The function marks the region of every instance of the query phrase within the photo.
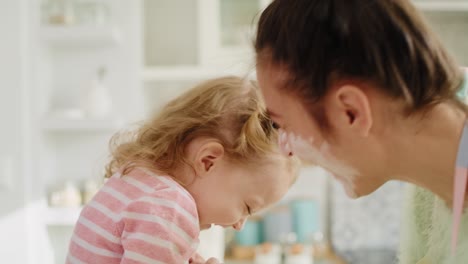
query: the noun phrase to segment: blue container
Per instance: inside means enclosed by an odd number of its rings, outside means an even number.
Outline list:
[[[285,205],[281,205],[271,209],[265,215],[263,221],[263,228],[264,238],[265,242],[276,243],[282,243],[287,235],[291,234],[292,230],[292,220],[291,211],[289,207]]]
[[[244,246],[253,246],[258,245],[262,243],[262,224],[260,220],[258,219],[250,219],[244,224],[244,228],[242,230],[235,233],[235,241],[237,245]]]
[[[319,231],[319,224],[320,218],[319,205],[317,201],[312,199],[300,199],[296,200],[292,200],[290,205],[293,217],[293,229],[297,236],[298,242],[303,243],[307,243],[312,242],[312,238],[314,234]]]

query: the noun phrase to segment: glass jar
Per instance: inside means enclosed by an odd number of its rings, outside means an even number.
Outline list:
[[[84,25],[91,25],[95,26],[104,25],[108,24],[109,20],[110,12],[108,5],[102,1],[96,0],[75,0],[74,9],[75,9],[77,24]]]
[[[42,5],[42,20],[43,24],[56,25],[66,25],[73,24],[75,19],[74,12],[73,4],[71,0],[45,0]]]

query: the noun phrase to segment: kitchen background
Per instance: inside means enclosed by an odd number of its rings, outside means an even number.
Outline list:
[[[89,200],[102,183],[103,165],[106,160],[108,139],[117,131],[134,124],[192,85],[204,79],[226,74],[235,74],[255,78],[253,55],[251,48],[256,18],[270,0],[0,0],[0,31],[4,36],[0,44],[0,118],[1,122],[0,153],[0,248],[2,263],[48,264],[63,263],[70,236],[82,204]],[[279,251],[283,251],[289,264],[311,263],[310,256],[314,255],[315,263],[393,264],[398,243],[403,183],[390,182],[370,197],[349,201],[339,185],[330,181],[326,172],[318,168],[304,167],[298,181],[280,204],[248,222],[243,232],[234,234],[231,229],[225,232],[215,228],[203,234],[200,252],[209,256],[226,257],[226,263],[250,263],[256,253],[257,263],[278,264]],[[461,65],[468,65],[468,0],[448,1],[415,1]]]

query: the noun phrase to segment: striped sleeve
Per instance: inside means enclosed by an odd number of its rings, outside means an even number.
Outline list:
[[[160,191],[153,194],[144,196],[132,202],[128,205],[123,213],[123,226],[121,242],[124,250],[121,264],[147,263],[184,263],[193,255],[198,245],[198,239],[199,231],[198,220],[194,212],[196,208],[194,201],[189,199],[179,191],[173,189],[164,191]]]

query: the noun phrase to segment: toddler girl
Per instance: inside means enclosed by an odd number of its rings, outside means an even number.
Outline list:
[[[112,158],[106,169],[108,180],[103,187],[83,209],[72,236],[66,263],[164,263],[179,264],[187,262],[195,254],[200,230],[210,228],[213,224],[240,230],[248,216],[280,200],[293,182],[296,174],[297,164],[294,158],[282,155],[276,146],[277,134],[265,112],[257,87],[252,83],[236,77],[225,77],[204,82],[167,104],[161,112],[130,135],[117,135],[112,141]],[[214,259],[205,263],[217,263]]]

